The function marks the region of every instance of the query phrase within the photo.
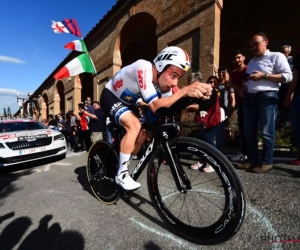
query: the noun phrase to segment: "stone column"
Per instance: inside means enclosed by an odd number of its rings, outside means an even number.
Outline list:
[[[206,14],[212,17],[204,20],[200,28],[200,58],[201,56],[200,72],[202,72],[205,82],[209,76],[215,74],[215,70],[219,69],[219,64],[220,42],[220,27],[221,11],[219,1],[216,1],[212,8],[208,9]]]
[[[43,98],[41,108],[41,118],[43,119],[47,119],[48,118],[47,115],[47,105],[44,100]]]
[[[219,65],[220,53],[220,36],[221,18],[221,12],[223,8],[223,0],[216,0],[215,13],[214,33],[214,38],[215,36],[214,43],[214,68],[217,69],[218,69]]]
[[[53,102],[54,110],[54,115],[56,115],[61,112],[60,107],[60,97],[58,93],[55,93],[54,98],[54,104]]]
[[[73,90],[74,92],[73,99],[74,106],[74,110],[77,114],[79,111],[78,107],[78,103],[82,102],[81,101],[81,94],[82,86],[79,75],[76,75],[74,81],[74,90]]]
[[[114,75],[121,69],[122,63],[121,55],[120,50],[120,38],[119,36],[116,42],[114,53],[113,60],[113,70],[112,75]]]

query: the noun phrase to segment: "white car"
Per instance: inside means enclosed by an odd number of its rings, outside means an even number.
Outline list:
[[[17,164],[50,157],[59,156],[65,157],[67,150],[67,146],[65,138],[60,132],[52,130],[39,121],[34,119],[20,118],[22,119],[10,119],[0,120],[0,167],[4,167]]]

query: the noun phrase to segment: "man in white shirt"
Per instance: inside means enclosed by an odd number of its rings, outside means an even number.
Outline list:
[[[245,133],[248,151],[248,158],[249,162],[243,164],[239,164],[237,168],[248,168],[249,171],[257,173],[261,173],[266,172],[272,169],[273,158],[273,154],[275,143],[275,124],[277,113],[278,92],[280,85],[280,83],[291,82],[292,78],[292,73],[289,65],[284,55],[279,52],[271,52],[267,49],[268,39],[264,33],[261,32],[254,35],[250,41],[249,48],[254,57],[249,62],[247,70],[247,95],[244,102],[244,113]],[[263,147],[261,159],[258,156],[258,143],[257,136],[259,123],[263,140]]]

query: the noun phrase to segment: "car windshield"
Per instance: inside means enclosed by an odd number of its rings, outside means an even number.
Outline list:
[[[26,130],[32,130],[43,129],[47,129],[47,127],[42,123],[38,121],[10,121],[6,122],[0,123],[0,133],[6,132],[10,132]]]

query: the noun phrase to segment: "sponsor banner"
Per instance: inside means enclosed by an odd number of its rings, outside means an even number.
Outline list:
[[[0,133],[0,140],[10,140],[14,141],[19,140],[21,141],[26,140],[31,140],[39,138],[45,138],[49,136],[47,135],[51,135],[51,131],[47,130],[48,131],[40,131],[24,132],[13,134],[5,134],[1,135]]]
[[[33,135],[23,136],[19,136],[18,139],[19,141],[23,141],[28,140],[28,141],[33,140],[35,140],[39,138],[46,138],[49,136],[46,134],[39,134],[37,135]]]

